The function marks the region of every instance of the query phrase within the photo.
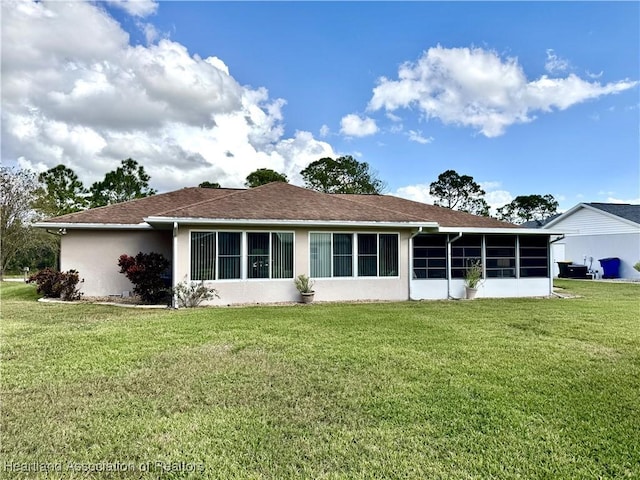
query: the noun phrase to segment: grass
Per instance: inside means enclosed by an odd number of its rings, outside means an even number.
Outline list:
[[[31,285],[2,283],[1,358],[2,389],[0,478],[47,478],[45,468],[57,470],[53,478],[221,478],[456,478],[640,478],[640,302],[640,285],[563,281],[556,283],[579,298],[451,301],[169,310],[143,310],[94,305],[37,304]],[[92,469],[120,470],[93,474]]]

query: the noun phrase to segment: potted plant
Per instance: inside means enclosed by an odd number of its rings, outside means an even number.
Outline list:
[[[294,281],[295,285],[297,289],[301,294],[302,302],[307,304],[312,302],[314,297],[315,293],[313,289],[314,282],[305,274],[301,274],[296,277]]]
[[[483,273],[481,260],[477,259],[469,262],[466,270],[464,278],[466,298],[471,299],[475,298],[477,291],[477,289],[482,280],[482,275]]]

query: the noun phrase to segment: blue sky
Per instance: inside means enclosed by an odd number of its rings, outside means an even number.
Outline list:
[[[485,187],[488,202],[497,208],[519,195],[553,193],[565,210],[582,201],[640,202],[640,95],[640,4],[636,2],[444,2],[144,2],[74,3],[3,3],[3,101],[2,161],[40,170],[65,162],[90,184],[130,155],[145,166],[160,191],[194,185],[206,179],[227,186],[241,186],[247,173],[262,166],[286,172],[295,183],[301,182],[297,171],[322,156],[351,155],[369,164],[387,184],[387,192],[429,202],[428,187],[445,169],[472,176]],[[20,45],[18,53],[6,54],[11,44]],[[67,30],[80,23],[84,26],[72,34]]]

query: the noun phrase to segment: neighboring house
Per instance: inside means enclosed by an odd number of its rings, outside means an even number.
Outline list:
[[[545,223],[540,229],[551,229],[566,232],[563,237],[554,242],[554,260],[571,261],[576,264],[586,265],[594,271],[598,270],[598,277],[602,276],[603,270],[599,260],[609,258],[620,258],[620,278],[639,279],[640,275],[632,266],[640,260],[640,204],[590,203],[580,203],[564,213]],[[558,273],[556,264],[553,272]]]
[[[119,295],[133,287],[120,272],[116,262],[121,254],[157,251],[171,259],[173,284],[185,280],[210,281],[221,294],[217,304],[284,302],[299,300],[292,278],[305,273],[315,280],[316,300],[324,301],[436,299],[459,298],[464,296],[463,278],[468,261],[481,258],[486,278],[477,295],[488,297],[545,296],[551,295],[549,236],[556,232],[524,228],[492,219],[385,195],[358,195],[326,194],[278,182],[250,189],[213,189],[189,188],[145,198],[70,214],[41,222],[38,226],[61,233],[61,270],[76,269],[85,280],[81,287],[87,296]]]

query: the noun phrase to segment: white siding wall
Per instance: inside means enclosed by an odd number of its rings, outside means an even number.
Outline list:
[[[67,234],[61,238],[61,271],[73,269],[77,270],[84,281],[81,285],[81,291],[88,296],[121,295],[123,291],[131,291],[134,287],[123,274],[119,273],[118,259],[123,253],[133,256],[141,251],[146,253],[153,252],[158,252],[170,259],[172,255],[171,232],[163,231],[133,231],[77,230],[69,229]]]
[[[599,235],[629,233],[638,233],[638,228],[624,221],[615,218],[605,213],[586,208],[582,208],[577,210],[572,214],[556,223],[552,227],[553,229],[564,230],[571,234],[590,235]]]
[[[640,273],[633,268],[634,264],[640,260],[640,232],[635,234],[584,235],[568,235],[557,243],[564,245],[566,261],[571,261],[575,263],[590,266],[590,257],[593,257],[592,269],[598,271],[601,277],[603,271],[599,261],[603,258],[617,257],[621,259],[620,272],[621,278],[630,279],[640,279]]]
[[[639,279],[640,275],[632,266],[640,260],[640,228],[611,216],[588,208],[580,208],[566,218],[554,223],[551,228],[568,232],[557,244],[564,246],[564,260],[580,264],[590,265],[602,275],[603,270],[598,260],[604,258],[617,257],[621,259],[620,276],[627,279]],[[557,265],[554,265],[554,272],[557,276]],[[589,261],[593,257],[593,262]]]

